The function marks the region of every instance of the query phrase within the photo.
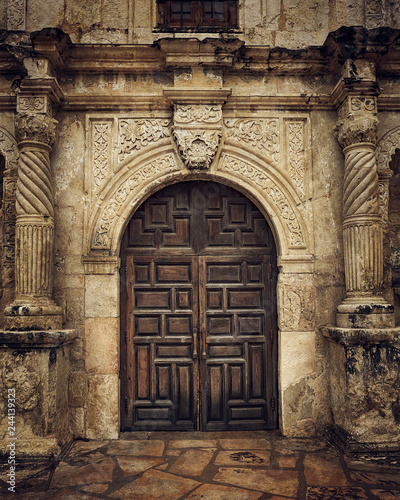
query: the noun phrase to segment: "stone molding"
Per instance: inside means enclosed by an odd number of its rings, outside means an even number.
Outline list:
[[[288,243],[288,248],[299,248],[303,249],[307,247],[304,226],[300,221],[302,218],[297,207],[301,204],[299,200],[295,201],[296,197],[289,193],[287,188],[284,179],[280,179],[277,172],[271,168],[263,169],[255,163],[224,151],[221,156],[220,162],[218,169],[229,173],[237,178],[242,182],[249,183],[261,190],[270,201],[269,206],[274,207],[272,211],[280,220],[285,230],[286,236]]]
[[[113,235],[115,228],[117,222],[122,223],[120,219],[121,215],[132,196],[132,193],[143,190],[154,180],[159,185],[163,177],[179,170],[179,166],[173,153],[170,152],[151,159],[145,160],[135,168],[123,168],[112,184],[106,188],[107,196],[98,208],[94,225],[90,224],[91,230],[90,248],[101,250],[110,250],[113,245]]]
[[[97,255],[92,253],[92,254],[83,258],[84,269],[86,275],[111,275],[118,271],[120,267],[120,261],[119,257],[106,256],[102,255]]]
[[[309,236],[304,220],[301,201],[297,196],[294,188],[290,188],[290,181],[282,176],[278,169],[255,158],[246,158],[246,162],[231,151],[231,146],[225,145],[217,170],[205,171],[200,175],[182,169],[171,148],[163,147],[139,158],[132,158],[130,163],[126,162],[123,167],[100,192],[87,221],[85,243],[88,262],[85,266],[88,272],[103,273],[102,264],[94,264],[96,252],[100,255],[117,255],[119,251],[119,243],[125,223],[147,195],[155,191],[160,187],[179,180],[190,180],[194,174],[196,178],[218,182],[223,182],[246,189],[259,199],[260,205],[266,205],[266,212],[273,219],[273,224],[277,229],[283,256],[295,250],[302,256],[312,254],[309,248]]]

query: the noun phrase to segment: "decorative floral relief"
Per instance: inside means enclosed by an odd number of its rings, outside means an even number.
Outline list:
[[[305,188],[304,182],[305,176],[305,162],[304,139],[304,124],[301,120],[296,122],[288,122],[288,141],[289,149],[288,153],[289,157],[290,172],[291,176],[295,183],[301,196],[304,196]]]
[[[217,123],[221,121],[222,117],[222,110],[221,106],[217,105],[212,106],[202,105],[180,105],[176,106],[174,116],[175,123],[179,122],[180,123]]]
[[[243,142],[262,151],[266,151],[276,163],[280,160],[279,131],[279,119],[225,119],[224,122],[226,129],[226,137],[236,141]]]
[[[228,155],[224,155],[222,162],[222,168],[235,173],[251,181],[260,187],[266,192],[280,212],[282,218],[288,229],[291,247],[305,247],[304,240],[301,228],[296,216],[287,199],[279,187],[270,179],[266,173],[255,167],[243,161]]]
[[[26,3],[25,0],[8,0],[7,7],[7,29],[12,30],[25,30]]]
[[[119,133],[118,158],[121,163],[132,151],[137,151],[170,135],[170,131],[168,127],[170,123],[169,120],[149,119],[124,119],[119,121]]]
[[[378,170],[382,170],[389,169],[389,165],[391,160],[397,149],[400,149],[400,127],[397,127],[386,134],[381,138],[377,145],[376,154]]]
[[[378,22],[382,20],[383,19],[382,0],[366,0],[366,13],[367,21],[372,22],[370,21]]]
[[[213,158],[217,151],[222,133],[220,130],[197,130],[175,129],[173,134],[176,141],[185,165],[190,169],[206,169],[210,167]]]
[[[363,111],[363,110],[371,112],[376,112],[376,99],[373,97],[366,98],[352,97],[350,102],[351,110],[352,111]]]
[[[114,195],[104,208],[94,237],[93,248],[109,248],[110,244],[110,234],[113,222],[119,214],[119,210],[132,191],[138,187],[144,185],[150,179],[157,176],[166,174],[176,170],[177,166],[174,157],[170,154],[148,163],[139,169],[116,191]]]
[[[379,184],[379,197],[380,213],[381,213],[383,229],[387,229],[389,221],[388,217],[389,197],[389,186],[388,182],[380,181]]]
[[[30,97],[20,97],[18,100],[19,111],[26,112],[45,112],[45,106],[46,102],[44,97],[34,97],[28,96]]]
[[[18,166],[19,152],[17,144],[14,138],[9,133],[5,131],[0,129],[0,151],[5,158],[6,162],[6,170],[9,170]]]
[[[104,122],[106,123],[94,123],[92,131],[93,135],[93,177],[94,191],[96,191],[102,182],[107,176],[109,172],[109,156],[111,127],[110,123]]]

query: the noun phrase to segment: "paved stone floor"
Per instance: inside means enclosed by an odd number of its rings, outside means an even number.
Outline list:
[[[21,471],[17,469],[17,494],[6,494],[4,464],[0,469],[0,498],[39,499],[142,499],[240,500],[267,499],[273,500],[298,499],[316,500],[323,499],[376,499],[389,500],[400,499],[400,463],[372,461],[357,462],[344,458],[332,447],[320,440],[282,438],[278,433],[260,431],[254,432],[186,433],[128,433],[117,441],[75,441],[58,465],[25,464]]]

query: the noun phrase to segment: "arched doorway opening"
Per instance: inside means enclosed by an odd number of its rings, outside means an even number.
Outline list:
[[[234,430],[273,429],[278,427],[277,402],[277,324],[276,299],[277,257],[273,235],[264,217],[255,205],[242,194],[230,187],[213,182],[193,181],[174,184],[158,191],[142,204],[128,223],[121,247],[121,430]]]

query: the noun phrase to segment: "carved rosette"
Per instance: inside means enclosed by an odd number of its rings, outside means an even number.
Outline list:
[[[222,109],[221,105],[206,105],[202,104],[184,105],[176,104],[174,108],[174,117],[173,136],[178,146],[183,161],[187,168],[192,169],[209,169],[214,156],[217,152],[222,134]]]

